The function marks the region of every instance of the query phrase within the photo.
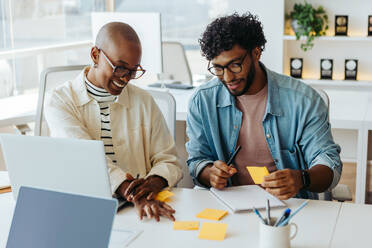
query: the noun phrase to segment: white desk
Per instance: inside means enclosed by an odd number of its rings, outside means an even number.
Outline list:
[[[155,220],[146,220],[140,221],[133,207],[128,207],[119,212],[116,217],[114,223],[114,228],[133,228],[143,230],[143,233],[133,241],[129,247],[183,247],[187,248],[206,247],[258,247],[259,235],[259,220],[252,212],[248,212],[233,214],[231,212],[219,222],[228,224],[226,237],[224,241],[215,241],[201,240],[197,238],[199,231],[173,231],[173,224],[170,220],[162,218],[158,224]],[[311,201],[293,220],[297,225],[299,229],[296,237],[292,242],[292,247],[315,247],[320,248],[325,247],[329,247],[334,229],[336,224],[341,203],[318,201]],[[175,193],[170,204],[177,211],[175,215],[176,219],[181,221],[196,220],[203,222],[209,222],[208,220],[198,219],[194,216],[206,207],[229,210],[217,200],[207,190],[198,190],[177,188],[172,191]],[[0,248],[5,247],[6,242],[14,205],[11,194],[9,193],[0,195],[0,204],[1,208],[0,213]],[[290,208],[295,209],[304,201],[299,199],[292,199],[286,202]],[[283,211],[283,209],[277,209],[272,211],[272,216],[278,217]]]
[[[371,233],[372,213],[372,206],[370,205],[353,204],[347,203],[343,203],[341,208],[336,227],[330,247],[335,248],[345,248],[356,247],[360,248],[365,247],[371,247],[372,245]]]
[[[37,99],[38,93],[32,93],[28,94],[4,98],[0,99],[0,127],[25,124],[30,122],[34,122],[36,113],[37,103]]]

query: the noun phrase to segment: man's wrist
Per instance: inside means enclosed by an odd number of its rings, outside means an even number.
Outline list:
[[[197,180],[203,185],[207,187],[211,187],[210,180],[210,173],[209,171],[213,165],[214,164],[207,164],[202,170],[199,174]]]

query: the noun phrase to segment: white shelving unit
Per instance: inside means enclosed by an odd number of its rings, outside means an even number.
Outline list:
[[[305,52],[300,49],[300,43],[305,41],[305,37],[297,41],[295,35],[287,35],[288,27],[288,22],[283,29],[283,73],[290,75],[289,65],[290,63],[290,58],[296,57],[303,58],[304,63],[303,78],[320,78],[320,60],[324,58],[333,59],[333,78],[336,82],[332,85],[339,85],[343,87],[348,87],[357,88],[354,86],[369,87],[365,83],[372,81],[372,54],[371,50],[372,44],[372,37],[367,35],[367,31],[368,15],[372,15],[372,1],[368,0],[357,0],[353,1],[345,0],[330,0],[328,1],[320,0],[307,1],[315,7],[322,5],[328,14],[329,24],[329,29],[326,36],[319,37],[315,38],[313,49]],[[344,82],[344,67],[345,59],[358,59],[358,81],[353,84],[355,82]],[[348,36],[334,36],[334,23],[335,15],[348,15],[349,19],[348,32]],[[303,0],[284,0],[285,9],[285,13],[289,13],[292,10],[295,3],[303,3]],[[318,86],[324,85],[328,87],[332,83],[317,82]],[[372,87],[370,89],[372,93]]]
[[[372,80],[370,81],[365,81],[345,80],[333,80],[313,79],[303,79],[302,81],[314,87],[316,87],[324,89],[334,89],[343,90],[362,91],[371,90],[372,92]]]

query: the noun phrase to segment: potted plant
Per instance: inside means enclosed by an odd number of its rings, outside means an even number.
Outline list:
[[[288,14],[286,14],[286,18],[291,20],[291,24],[292,28],[296,35],[296,39],[299,40],[302,36],[306,37],[306,41],[301,44],[301,49],[305,51],[311,49],[314,45],[314,38],[320,36],[325,35],[325,31],[328,30],[328,17],[323,7],[313,8],[313,6],[305,1],[305,4],[295,3],[292,11]]]

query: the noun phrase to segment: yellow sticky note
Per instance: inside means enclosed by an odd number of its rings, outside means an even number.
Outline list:
[[[228,212],[224,210],[211,209],[207,208],[202,211],[203,212],[198,213],[196,217],[198,218],[202,218],[211,220],[215,220],[217,221],[223,218]]]
[[[155,200],[156,200],[164,202],[169,202],[169,199],[167,199],[175,194],[167,190],[165,190],[160,192],[159,192],[155,198]]]
[[[227,224],[223,223],[210,223],[204,222],[206,223],[202,223],[201,229],[198,238],[201,239],[214,240],[223,241],[224,240],[227,228]]]
[[[199,222],[197,221],[175,221],[173,227],[174,230],[198,230],[199,228]]]
[[[248,166],[246,167],[250,174],[255,184],[261,184],[263,181],[263,177],[269,175],[269,173],[266,167],[260,167]]]

